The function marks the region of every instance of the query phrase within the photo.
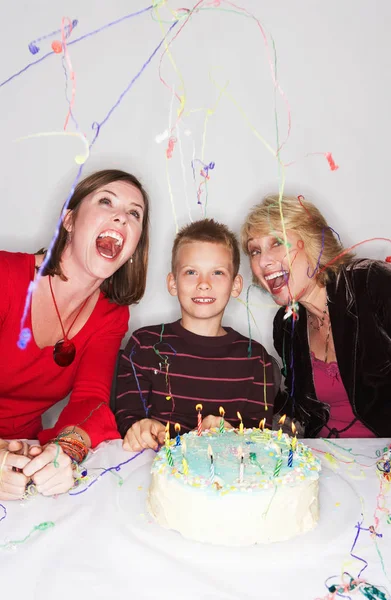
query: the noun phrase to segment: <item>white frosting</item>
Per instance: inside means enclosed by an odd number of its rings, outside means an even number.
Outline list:
[[[178,531],[185,537],[197,541],[228,546],[242,546],[286,540],[315,528],[319,517],[318,490],[320,463],[303,444],[298,444],[293,468],[286,467],[291,440],[287,435],[277,442],[276,432],[270,432],[271,439],[263,439],[252,430],[246,430],[244,437],[233,431],[222,434],[213,431],[199,437],[193,432],[181,437],[186,438],[189,472],[187,476],[182,473],[181,461],[182,455],[181,448],[170,445],[175,467],[168,466],[165,448],[161,449],[152,465],[152,478],[147,501],[149,512],[161,526]],[[208,476],[202,475],[204,462],[208,473],[209,467],[208,456],[204,449],[210,442],[213,446],[217,485],[209,483]],[[239,443],[245,450],[245,475],[243,483],[239,483],[237,476],[238,459],[236,452]],[[249,451],[256,452],[263,469],[262,473],[248,460]],[[275,461],[281,450],[284,465],[278,477],[274,476]],[[228,473],[229,460],[230,464],[231,482]]]

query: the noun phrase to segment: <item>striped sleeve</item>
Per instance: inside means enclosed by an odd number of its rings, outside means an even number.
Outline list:
[[[119,432],[123,438],[129,428],[136,422],[144,418],[148,417],[150,409],[150,396],[152,384],[148,367],[148,354],[147,350],[143,349],[141,342],[136,332],[130,339],[120,358],[116,384],[116,396],[115,415]]]

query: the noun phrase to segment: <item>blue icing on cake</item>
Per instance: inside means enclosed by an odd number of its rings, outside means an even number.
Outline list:
[[[285,434],[279,435],[277,431],[266,430],[262,432],[258,429],[245,429],[242,435],[235,429],[226,429],[223,434],[216,430],[204,431],[200,437],[195,430],[181,436],[181,445],[177,446],[172,439],[169,446],[174,466],[168,464],[167,451],[164,445],[158,453],[151,468],[152,474],[162,474],[174,478],[180,483],[207,492],[224,495],[234,491],[247,491],[271,488],[277,486],[296,485],[301,481],[310,481],[319,479],[320,462],[308,447],[298,441],[293,455],[292,466],[288,466],[288,459],[293,439]],[[211,483],[211,462],[208,446],[213,452],[214,479]],[[243,478],[240,482],[240,470],[241,456],[243,456]],[[184,473],[183,457],[187,460],[188,474]],[[282,461],[280,470],[276,472],[276,467],[280,457]]]

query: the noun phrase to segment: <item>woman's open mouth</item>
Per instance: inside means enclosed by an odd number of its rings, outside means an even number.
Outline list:
[[[264,276],[271,294],[276,296],[282,289],[288,283],[289,275],[287,271],[280,271]]]
[[[99,254],[104,258],[113,260],[119,255],[122,249],[124,241],[122,234],[115,230],[110,229],[105,231],[101,232],[96,240],[96,247]]]

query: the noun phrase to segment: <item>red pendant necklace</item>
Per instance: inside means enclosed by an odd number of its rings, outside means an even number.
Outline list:
[[[51,275],[49,275],[49,284],[52,297],[55,308],[63,333],[63,339],[59,340],[54,346],[53,353],[53,357],[56,364],[62,367],[69,366],[75,358],[76,350],[74,343],[68,339],[69,334],[72,328],[91,296],[87,297],[81,306],[70,326],[67,333],[65,331],[52,288]]]

